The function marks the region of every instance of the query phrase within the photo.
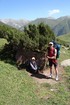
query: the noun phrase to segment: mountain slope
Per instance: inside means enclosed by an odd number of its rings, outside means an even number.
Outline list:
[[[39,24],[41,22],[45,22],[43,23],[48,24],[57,36],[69,33],[70,31],[70,17],[66,16],[65,17],[61,17],[57,19],[54,19],[42,18],[37,19],[31,22],[31,24]]]
[[[70,18],[66,18],[64,19],[59,21],[57,25],[53,28],[52,28],[55,33],[57,36],[69,33],[70,31]],[[57,21],[58,21],[58,20],[57,19]]]
[[[70,33],[66,34],[63,35],[59,36],[58,35],[58,39],[60,39],[68,43],[70,43]]]
[[[63,16],[65,17],[56,18],[58,19],[50,18],[38,18],[32,21],[24,20],[23,19],[21,20],[7,19],[0,19],[0,21],[15,28],[22,30],[25,28],[23,27],[29,24],[36,24],[37,25],[41,23],[42,22],[45,24],[49,25],[51,29],[52,29],[56,36],[58,36],[69,33],[70,31],[70,16]]]
[[[21,20],[8,19],[0,19],[1,23],[2,21],[3,23],[11,26],[18,29],[23,26],[24,26],[30,22],[31,21],[21,19]]]

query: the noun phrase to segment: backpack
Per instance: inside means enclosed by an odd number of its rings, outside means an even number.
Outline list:
[[[57,57],[58,59],[60,55],[60,51],[61,45],[55,42],[53,42],[54,46],[57,51],[56,59]]]

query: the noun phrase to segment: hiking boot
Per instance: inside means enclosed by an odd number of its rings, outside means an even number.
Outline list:
[[[60,80],[59,79],[57,75],[56,77],[56,81]]]
[[[50,74],[49,78],[52,78],[52,74]]]

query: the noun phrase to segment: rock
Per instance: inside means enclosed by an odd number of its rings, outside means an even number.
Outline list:
[[[61,66],[66,66],[64,67],[69,66],[70,66],[70,59],[66,59],[68,60],[65,60],[61,62]]]

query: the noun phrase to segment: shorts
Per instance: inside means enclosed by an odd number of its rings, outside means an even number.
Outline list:
[[[55,68],[56,66],[57,68],[58,63],[56,62],[49,61],[49,65],[51,68],[53,64]]]

